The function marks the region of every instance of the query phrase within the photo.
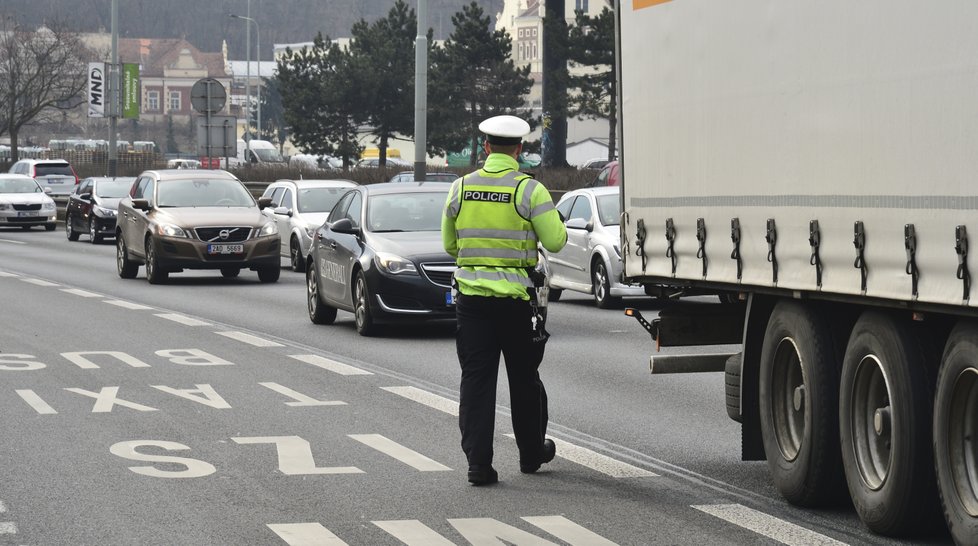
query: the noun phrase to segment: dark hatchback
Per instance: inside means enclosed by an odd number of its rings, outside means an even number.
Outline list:
[[[123,197],[128,195],[135,177],[90,177],[81,181],[70,195],[65,212],[65,228],[68,241],[76,241],[82,233],[88,234],[91,243],[95,244],[101,242],[106,237],[114,237],[119,203]]]
[[[432,182],[419,183],[388,183],[360,186],[346,193],[332,210],[325,223],[316,230],[306,265],[307,303],[310,319],[316,324],[333,324],[339,309],[354,313],[357,332],[366,336],[376,334],[380,324],[403,323],[455,318],[455,308],[451,299],[451,280],[456,267],[454,258],[443,250],[440,230],[441,216],[451,184]]]

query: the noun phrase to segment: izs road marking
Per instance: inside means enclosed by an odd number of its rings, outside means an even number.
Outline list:
[[[213,332],[216,334],[257,347],[282,347],[283,345],[279,343],[261,338],[247,333],[236,331],[227,331],[223,332]]]
[[[51,287],[60,286],[59,284],[44,280],[40,279],[30,278],[20,278],[21,281],[39,286],[46,287]]]
[[[726,504],[722,505],[692,505],[691,507],[736,525],[790,546],[833,546],[846,544],[792,523],[774,517],[739,504]]]
[[[301,361],[341,375],[373,375],[373,373],[350,365],[345,364],[323,357],[316,355],[288,355],[290,358]]]
[[[158,314],[155,314],[155,316],[185,325],[190,326],[210,326],[210,323],[190,317],[182,315],[170,313],[162,313]]]
[[[150,310],[154,308],[140,304],[139,304],[122,300],[104,300],[104,303],[128,309],[133,310]]]
[[[84,290],[75,288],[62,288],[61,291],[70,294],[82,297],[89,298],[96,298],[103,297],[102,295]]]
[[[557,447],[557,456],[589,468],[614,478],[627,478],[656,477],[659,475],[647,470],[625,463],[583,447],[578,446],[565,441],[551,437]],[[516,437],[512,434],[504,434],[511,439]]]
[[[274,444],[277,450],[279,471],[286,475],[333,474],[355,474],[364,473],[361,469],[352,466],[346,467],[317,467],[308,441],[298,436],[278,436],[276,437],[243,437],[231,438],[236,444]]]
[[[399,386],[397,387],[380,387],[384,390],[422,404],[432,408],[449,414],[458,417],[459,413],[459,403],[451,400],[411,386]]]
[[[393,441],[379,434],[356,434],[347,436],[393,458],[422,472],[441,471],[451,471],[452,469],[425,456]]]

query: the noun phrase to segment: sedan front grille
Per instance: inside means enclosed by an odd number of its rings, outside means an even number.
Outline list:
[[[434,284],[446,287],[451,287],[452,278],[454,273],[457,268],[456,264],[452,263],[422,263],[421,268],[427,278]]]
[[[195,228],[195,233],[198,238],[203,241],[213,243],[229,243],[247,241],[250,237],[252,228],[248,227],[239,226],[237,227],[203,227]]]
[[[41,209],[41,203],[36,203],[34,204],[13,204],[14,210],[21,211],[35,211]]]

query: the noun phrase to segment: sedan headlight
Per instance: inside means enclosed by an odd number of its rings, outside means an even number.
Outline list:
[[[157,228],[158,234],[164,236],[184,238],[188,238],[187,233],[183,229],[178,226],[171,224],[160,224]]]
[[[97,205],[95,205],[92,210],[95,215],[101,217],[106,217],[110,218],[116,216],[116,211],[112,209],[105,208]]]
[[[375,262],[382,271],[394,275],[405,274],[417,276],[418,272],[413,262],[397,255],[383,252],[378,252],[375,257]]]
[[[53,200],[50,201],[44,202],[42,205],[42,210],[47,211],[54,211],[57,209]]]
[[[278,228],[276,222],[272,221],[265,224],[259,231],[258,236],[261,237],[265,236],[274,235],[278,233]]]

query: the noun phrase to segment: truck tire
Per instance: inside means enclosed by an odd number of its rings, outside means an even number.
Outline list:
[[[933,442],[936,474],[945,520],[955,543],[961,545],[978,545],[978,438],[978,353],[978,323],[961,323],[954,328],[947,342],[937,383],[933,424],[934,430]]]
[[[737,422],[742,422],[740,407],[741,372],[742,362],[742,353],[738,353],[728,358],[725,365],[725,390],[726,410],[729,418]]]
[[[929,366],[938,357],[928,355],[919,337],[907,325],[882,312],[868,311],[859,318],[854,327],[845,352],[840,391],[840,431],[845,474],[853,504],[861,520],[874,532],[889,536],[899,536],[926,528],[937,519],[937,496],[932,452],[929,441],[932,437],[931,414],[934,378]]]
[[[774,485],[790,503],[806,507],[831,505],[841,496],[844,490],[838,431],[838,395],[840,356],[826,317],[810,306],[786,300],[778,303],[773,310],[766,329],[761,352],[759,398],[762,438]]]

